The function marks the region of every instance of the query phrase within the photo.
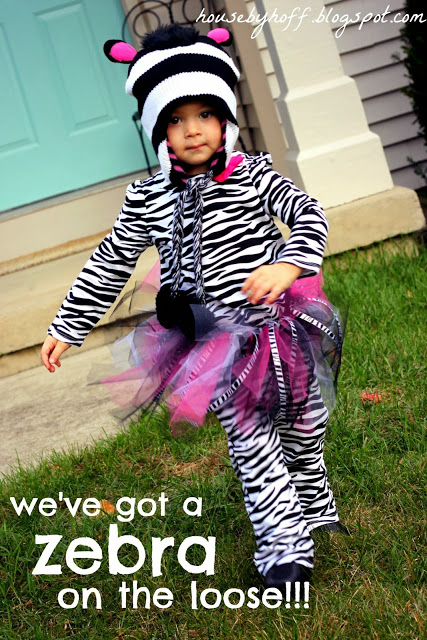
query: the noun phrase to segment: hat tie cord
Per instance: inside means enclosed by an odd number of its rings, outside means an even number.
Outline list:
[[[184,223],[183,223],[185,204],[190,197],[194,197],[193,238],[193,252],[196,295],[199,302],[205,306],[206,300],[201,256],[202,252],[202,226],[203,202],[201,192],[207,185],[213,176],[213,171],[210,170],[204,175],[189,178],[186,183],[184,190],[180,192],[175,203],[173,215],[172,243],[173,247],[172,266],[171,271],[172,279],[171,294],[173,298],[177,297],[179,289],[179,285],[182,265],[182,250],[184,231]]]

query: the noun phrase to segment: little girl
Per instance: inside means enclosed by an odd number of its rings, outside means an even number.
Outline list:
[[[308,580],[313,566],[312,529],[346,530],[340,523],[323,460],[324,435],[338,372],[343,337],[338,315],[322,292],[319,273],[329,225],[319,204],[273,170],[268,153],[253,157],[233,150],[238,134],[234,88],[239,74],[230,56],[222,48],[231,35],[224,29],[216,29],[203,37],[194,29],[171,24],[145,36],[140,53],[122,41],[107,41],[103,50],[111,61],[130,63],[125,91],[137,98],[142,124],[156,151],[162,171],[144,181],[137,180],[127,188],[125,203],[112,230],[96,249],[71,288],[51,326],[42,349],[42,362],[51,373],[60,365],[60,355],[73,344],[78,346],[115,300],[129,278],[142,251],[155,244],[161,260],[161,287],[156,300],[156,315],[141,324],[128,336],[129,360],[127,370],[106,380],[128,412],[162,400],[169,406],[172,425],[184,420],[201,425],[207,410],[213,410],[226,431],[231,462],[243,488],[245,505],[255,532],[257,547],[254,560],[266,586],[284,587],[284,583]],[[292,229],[286,243],[273,220],[275,214]]]

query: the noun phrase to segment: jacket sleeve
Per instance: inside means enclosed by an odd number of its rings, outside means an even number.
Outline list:
[[[141,188],[134,183],[127,188],[125,201],[121,211],[111,231],[96,249],[71,287],[57,314],[48,330],[48,334],[60,340],[80,347],[86,336],[114,302],[130,277],[141,254],[152,242],[144,223],[144,200]]]
[[[277,217],[291,229],[290,237],[280,252],[276,262],[288,262],[303,268],[302,276],[315,275],[319,270],[322,262],[328,231],[328,221],[319,202],[296,187],[292,181],[285,178],[271,168],[271,156],[267,154],[257,157],[250,170],[264,209],[268,213]]]

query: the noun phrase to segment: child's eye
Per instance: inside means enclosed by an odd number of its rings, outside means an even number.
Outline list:
[[[214,115],[212,111],[203,111],[200,115],[201,118],[206,119],[213,115]]]
[[[169,124],[173,124],[171,125],[178,124],[180,120],[181,119],[177,116],[171,116],[170,121],[169,119]]]

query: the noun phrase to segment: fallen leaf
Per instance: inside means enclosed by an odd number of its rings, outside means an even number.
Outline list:
[[[103,498],[100,502],[101,510],[100,514],[101,513],[110,514],[108,515],[114,514],[116,510],[113,504],[112,504],[108,501],[104,499]]]
[[[370,401],[371,402],[377,403],[382,402],[384,398],[383,395],[377,392],[373,393],[369,393],[363,392],[361,394],[361,400],[364,402]]]
[[[408,297],[413,297],[413,295],[409,289],[407,289],[407,293]]]

